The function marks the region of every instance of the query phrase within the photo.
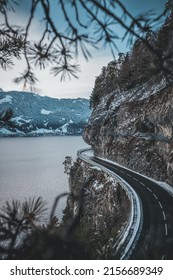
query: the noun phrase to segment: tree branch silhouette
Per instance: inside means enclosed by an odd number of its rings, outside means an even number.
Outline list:
[[[2,19],[0,26],[0,65],[3,70],[7,71],[14,67],[14,58],[21,59],[24,57],[26,65],[25,70],[13,81],[27,85],[34,86],[37,81],[35,70],[38,68],[42,70],[50,66],[50,74],[57,76],[62,80],[73,77],[78,78],[80,67],[76,60],[81,53],[87,61],[91,56],[92,52],[92,48],[100,49],[108,45],[114,58],[118,50],[117,40],[127,40],[127,44],[131,44],[137,39],[141,41],[157,59],[160,69],[167,74],[171,73],[169,67],[165,67],[165,60],[172,59],[172,54],[164,54],[158,46],[153,44],[147,35],[152,29],[162,21],[165,14],[172,9],[172,3],[168,0],[165,11],[160,15],[156,15],[153,11],[149,11],[134,17],[120,0],[70,0],[66,1],[58,0],[53,8],[51,0],[30,0],[31,5],[28,19],[24,27],[16,26],[14,22],[10,21],[9,14],[17,11],[17,6],[21,4],[19,0],[4,0],[0,2],[0,12]],[[41,21],[43,25],[40,31],[40,36],[37,41],[32,41],[31,27],[37,18],[37,12],[39,8],[41,12]],[[60,15],[64,21],[63,29],[59,27]],[[52,13],[52,8],[57,9],[57,20]],[[122,27],[122,36],[117,34],[117,27]],[[59,16],[58,11],[61,11]]]

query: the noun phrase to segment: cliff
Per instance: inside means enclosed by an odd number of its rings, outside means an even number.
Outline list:
[[[148,50],[144,42],[137,41],[131,51],[126,55],[120,54],[118,59],[109,63],[107,67],[103,67],[101,74],[96,79],[94,88],[91,97],[91,105],[93,110],[83,135],[85,141],[92,146],[96,156],[104,157],[115,161],[124,166],[156,179],[164,181],[173,184],[173,112],[172,59],[169,55],[169,65],[165,55],[164,68],[159,66],[159,60],[156,54]],[[173,44],[173,23],[171,14],[167,18],[164,24],[160,30],[153,34],[149,33],[148,36],[150,44],[156,49],[162,50],[162,59],[164,54],[169,52]]]
[[[90,259],[110,259],[115,258],[112,248],[120,234],[126,225],[131,210],[129,199],[126,193],[119,183],[111,176],[106,174],[97,168],[91,166],[83,161],[78,159],[71,168],[69,180],[71,193],[73,193],[73,198],[68,197],[67,206],[64,212],[64,224],[72,221],[78,210],[81,192],[83,187],[83,199],[81,208],[80,223],[76,227],[75,239],[80,241],[85,249],[87,254]]]
[[[91,115],[83,133],[83,138],[93,149],[95,155],[112,160],[126,167],[158,180],[165,181],[173,185],[173,66],[172,46],[173,42],[173,11],[166,18],[165,22],[158,32],[148,32],[145,38],[151,47],[150,50],[144,41],[136,41],[131,51],[125,55],[120,53],[118,58],[102,68],[101,74],[96,79],[94,87],[91,95],[90,103],[92,110]],[[114,238],[118,236],[128,219],[130,208],[130,203],[125,193],[120,185],[111,178],[108,179],[106,175],[92,168],[80,160],[78,160],[71,169],[70,178],[70,188],[73,193],[79,194],[81,190],[84,178],[90,178],[84,191],[83,212],[80,221],[78,232],[79,239],[84,241],[91,255],[92,258],[105,258],[107,259],[112,257],[111,250]],[[69,199],[65,219],[69,216],[73,218],[76,207],[76,203],[73,200]]]
[[[113,160],[122,165],[156,179],[173,183],[173,149],[172,132],[173,122],[172,118],[173,108],[173,86],[166,87],[160,84],[160,88],[156,90],[156,86],[152,86],[155,91],[144,98],[137,98],[136,93],[134,98],[133,94],[130,101],[127,96],[121,96],[122,99],[119,103],[119,96],[111,94],[102,100],[92,114],[84,133],[84,140],[91,145],[95,152],[95,155]],[[112,97],[112,100],[109,106],[107,104]]]

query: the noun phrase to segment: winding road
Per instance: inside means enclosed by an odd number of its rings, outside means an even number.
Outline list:
[[[114,172],[126,181],[136,192],[140,198],[142,203],[143,215],[143,225],[140,237],[136,246],[131,256],[131,259],[173,259],[173,196],[157,184],[150,180],[142,176],[124,168],[97,158],[92,158],[93,161],[96,162]]]
[[[143,218],[142,229],[139,238],[135,247],[129,259],[166,259],[173,260],[173,194],[169,192],[156,183],[149,179],[141,175],[116,164],[117,163],[111,163],[99,158],[95,157],[90,157],[91,160],[100,165],[110,170],[116,174],[129,184],[135,191],[139,197],[141,201],[142,206]]]

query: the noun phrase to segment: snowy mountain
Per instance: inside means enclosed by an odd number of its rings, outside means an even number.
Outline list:
[[[90,114],[89,104],[89,100],[80,98],[74,99],[58,99],[45,96],[42,96],[28,92],[24,92],[10,91],[8,92],[0,91],[0,136],[35,136],[48,134],[52,135],[80,135],[87,121]]]

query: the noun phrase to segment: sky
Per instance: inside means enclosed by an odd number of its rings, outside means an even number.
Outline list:
[[[36,85],[35,92],[41,95],[45,95],[57,98],[75,98],[79,97],[84,98],[88,98],[91,94],[94,84],[95,79],[101,72],[102,67],[107,65],[113,58],[110,50],[106,48],[107,49],[101,50],[92,50],[92,58],[88,61],[80,54],[77,61],[80,65],[81,70],[78,75],[79,77],[78,79],[72,78],[70,81],[68,78],[64,81],[60,82],[60,77],[55,77],[51,75],[49,69],[43,70],[36,70],[36,74],[39,81]],[[134,15],[136,15],[142,12],[152,9],[158,13],[163,10],[166,0],[121,0],[126,6],[129,11]],[[19,61],[15,61],[14,69],[6,72],[0,69],[0,86],[4,91],[8,91],[12,90],[23,91],[23,85],[16,85],[13,81],[15,77],[19,75],[25,67],[24,66],[24,61],[23,60]],[[22,5],[15,14],[12,14],[10,19],[16,24],[21,24],[25,23],[28,13],[29,1],[25,1],[23,0]],[[31,36],[33,40],[37,40],[38,36],[40,35],[41,30],[41,26],[40,22],[34,19],[31,31]],[[118,46],[121,52],[125,52],[129,50],[125,42],[120,42]],[[53,9],[53,17],[57,19],[57,13],[56,15]],[[63,21],[61,20],[60,23],[63,28]],[[30,88],[26,88],[25,91],[30,91]],[[39,10],[37,15],[39,18]],[[61,18],[61,14],[58,15]],[[120,29],[119,32],[123,32]]]

